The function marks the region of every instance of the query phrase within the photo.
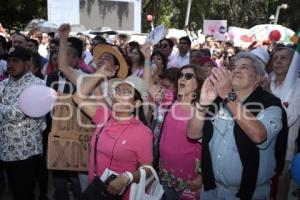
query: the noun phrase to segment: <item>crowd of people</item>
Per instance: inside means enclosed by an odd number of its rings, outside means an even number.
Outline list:
[[[232,41],[215,41],[212,36],[207,36],[205,42],[194,47],[189,36],[178,38],[164,38],[154,45],[149,42],[142,44],[130,40],[127,34],[119,34],[109,43],[101,34],[91,38],[80,33],[75,36],[70,36],[70,26],[62,23],[57,34],[51,33],[47,34],[32,30],[25,34],[17,32],[0,36],[0,195],[8,188],[14,200],[52,199],[59,200],[69,200],[71,192],[74,199],[80,199],[82,194],[95,177],[101,176],[107,168],[119,175],[109,182],[106,190],[113,195],[122,194],[122,199],[130,199],[130,184],[139,182],[140,176],[139,168],[145,165],[153,166],[158,174],[164,189],[163,200],[205,200],[222,199],[226,200],[243,199],[263,200],[268,199],[287,200],[291,179],[289,167],[294,156],[300,149],[300,89],[300,77],[290,91],[289,102],[283,102],[279,97],[295,51],[295,46],[272,43],[266,44],[257,43],[246,49],[236,47]],[[46,164],[48,135],[51,129],[52,121],[50,114],[37,118],[33,118],[24,114],[18,104],[18,98],[24,89],[33,84],[41,84],[53,88],[59,93],[71,94],[75,104],[97,125],[90,142],[90,148],[88,173],[58,170],[48,170]],[[53,178],[54,195],[50,196],[48,189],[48,177],[49,173]],[[151,171],[145,168],[147,176],[151,176]],[[294,194],[300,198],[300,191],[296,190]],[[39,189],[37,194],[35,189],[37,185]]]

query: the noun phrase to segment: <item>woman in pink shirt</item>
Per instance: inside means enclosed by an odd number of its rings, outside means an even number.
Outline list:
[[[202,84],[205,78],[205,75],[200,66],[192,65],[186,65],[181,68],[177,75],[177,100],[173,103],[158,100],[161,104],[157,106],[159,110],[158,114],[159,128],[162,124],[154,148],[155,158],[154,165],[155,169],[159,160],[159,173],[165,193],[164,200],[185,200],[189,199],[198,200],[200,197],[200,189],[202,184],[200,163],[201,157],[201,146],[198,141],[187,139],[187,129],[188,122],[191,118],[194,110],[193,104],[199,99],[200,92]],[[164,87],[160,87],[162,90],[156,90],[152,76],[150,64],[151,48],[151,43],[146,43],[142,46],[141,50],[145,58],[144,77],[145,82],[149,85],[152,98],[164,96],[169,92]],[[168,109],[168,112],[164,111]]]
[[[201,152],[201,145],[198,141],[187,139],[187,127],[189,119],[192,117],[193,108],[193,104],[199,97],[200,91],[203,81],[203,73],[200,68],[194,65],[186,65],[180,69],[178,76],[178,94],[177,101],[174,102],[167,113],[164,120],[159,143],[159,150],[160,154],[159,163],[159,173],[165,192],[165,200],[189,199],[198,200],[200,197],[200,189],[202,184],[200,168]]]
[[[88,101],[88,96],[104,77],[111,77],[111,72],[105,69],[108,67],[105,65],[96,71],[96,76],[92,76],[82,85],[73,98],[79,106],[93,121],[97,126],[96,130],[92,137],[90,145],[91,149],[89,165],[89,182],[91,182],[96,172],[96,176],[101,176],[106,169],[110,169],[120,175],[109,183],[108,190],[111,194],[118,194],[125,189],[125,192],[122,199],[129,199],[129,185],[133,182],[139,182],[140,174],[137,167],[144,165],[151,165],[153,159],[152,150],[152,134],[149,128],[144,125],[145,119],[142,105],[143,101],[143,97],[147,92],[143,82],[140,78],[131,76],[122,81],[118,81],[113,84],[112,105],[112,111],[107,107],[105,103],[100,102],[96,105]],[[94,161],[94,152],[96,152],[96,167]],[[150,172],[146,170],[148,175]]]

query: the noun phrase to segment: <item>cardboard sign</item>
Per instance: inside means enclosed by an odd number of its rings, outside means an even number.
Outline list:
[[[156,27],[155,28],[155,29],[151,31],[147,37],[146,36],[145,42],[146,42],[150,41],[153,45],[157,44],[159,41],[165,37],[165,29],[164,25],[160,25]]]
[[[227,20],[204,20],[203,27],[203,33],[206,35],[211,35],[216,39],[214,40],[220,41],[224,41],[225,39],[225,34],[227,31]]]
[[[58,99],[54,108],[54,112],[52,118],[52,126],[51,131],[49,135],[48,142],[48,150],[47,163],[48,169],[60,170],[81,171],[87,171],[90,150],[89,145],[91,137],[96,127],[91,123],[90,119],[75,106],[72,101],[71,96],[63,98],[63,95],[60,95],[60,99]]]

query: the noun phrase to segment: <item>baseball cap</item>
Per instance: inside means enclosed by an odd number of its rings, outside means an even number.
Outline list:
[[[118,85],[122,83],[125,83],[129,85],[133,88],[138,91],[144,103],[143,106],[144,112],[145,113],[147,113],[148,109],[148,105],[144,104],[148,101],[148,90],[143,79],[140,78],[132,75],[133,76],[128,76],[127,78],[123,80],[118,78],[112,79],[109,82],[109,90],[111,90]]]
[[[13,57],[16,58],[20,59],[24,61],[29,61],[31,56],[30,57],[30,52],[26,49],[22,47],[18,46],[14,47],[12,47],[9,49],[7,58]]]

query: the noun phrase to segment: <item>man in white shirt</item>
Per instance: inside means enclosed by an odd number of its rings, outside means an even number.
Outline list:
[[[190,57],[191,41],[188,36],[184,36],[186,37],[182,37],[179,39],[178,50],[179,50],[174,56],[171,61],[170,65],[172,65],[172,63],[176,63],[173,67],[181,68],[181,67],[190,63]],[[177,63],[177,67],[176,65]]]

